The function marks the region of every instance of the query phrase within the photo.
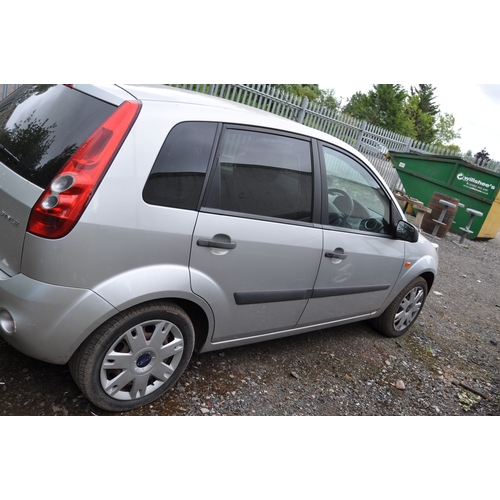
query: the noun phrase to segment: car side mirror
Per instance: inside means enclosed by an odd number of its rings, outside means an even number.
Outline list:
[[[419,237],[419,232],[417,228],[408,222],[404,220],[400,220],[396,227],[396,237],[399,239],[410,242],[417,242]]]

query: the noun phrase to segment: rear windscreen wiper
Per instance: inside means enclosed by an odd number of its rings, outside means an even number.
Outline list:
[[[7,154],[7,155],[13,159],[18,163],[20,163],[20,161],[17,157],[1,144],[0,145],[0,150]]]

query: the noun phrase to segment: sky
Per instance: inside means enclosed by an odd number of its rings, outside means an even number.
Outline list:
[[[452,142],[460,147],[463,154],[470,150],[474,154],[485,148],[491,158],[500,162],[500,84],[492,84],[454,83],[434,84],[436,98],[434,102],[438,105],[442,113],[451,113],[455,119],[455,130],[460,130],[460,138]],[[335,96],[342,99],[342,104],[346,104],[348,99],[357,91],[366,93],[373,88],[373,84],[344,83],[340,84],[330,83],[319,83],[320,88],[324,89],[331,88],[335,90]],[[419,84],[402,84],[409,90],[411,86],[417,87]]]

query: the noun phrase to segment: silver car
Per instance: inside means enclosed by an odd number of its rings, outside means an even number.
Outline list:
[[[378,141],[372,138],[364,136],[361,140],[360,149],[361,151],[378,155],[387,155],[389,151],[385,145]]]
[[[360,153],[331,136],[273,115],[217,98],[161,86],[34,85],[22,87],[0,103],[0,336],[24,354],[52,363],[69,365],[74,380],[91,403],[107,411],[126,411],[150,403],[176,384],[194,352],[204,352],[272,339],[367,319],[382,333],[394,338],[405,333],[417,318],[437,272],[437,249],[406,220],[391,191]]]

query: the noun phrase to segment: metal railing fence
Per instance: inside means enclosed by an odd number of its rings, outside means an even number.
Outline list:
[[[364,137],[373,139],[394,151],[449,156],[457,156],[457,152],[437,145],[420,142],[407,137],[370,124],[337,111],[333,111],[317,103],[310,103],[307,98],[301,98],[293,94],[289,94],[268,84],[168,84],[169,86],[186,89],[213,95],[259,108],[299,122],[341,139],[365,154],[378,170],[392,189],[400,187],[399,178],[396,171],[384,160],[383,155],[367,155],[363,149],[363,141]],[[500,162],[492,160],[479,160],[463,155],[459,156],[483,169],[500,172]]]
[[[0,100],[4,99],[5,97],[15,90],[21,85],[19,84],[0,84]]]

